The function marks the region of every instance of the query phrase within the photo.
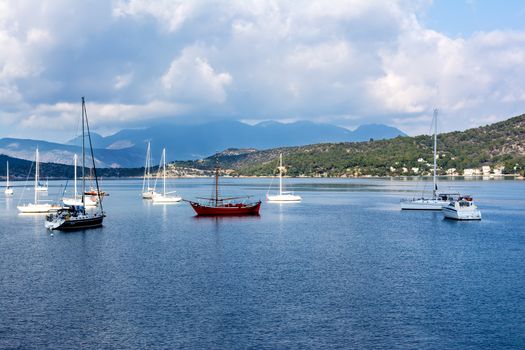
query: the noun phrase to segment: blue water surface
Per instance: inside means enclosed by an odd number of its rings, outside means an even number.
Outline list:
[[[365,348],[370,349],[525,349],[525,181],[447,181],[441,187],[473,195],[484,216],[481,222],[457,222],[445,220],[440,212],[400,212],[399,198],[420,195],[423,182],[382,179],[289,179],[287,185],[304,198],[302,204],[263,204],[260,217],[196,218],[189,204],[155,205],[140,198],[141,180],[102,181],[103,187],[111,195],[104,200],[107,215],[103,228],[67,233],[45,231],[43,216],[17,214],[16,205],[33,195],[18,182],[13,199],[0,198],[0,349],[171,349],[176,348],[247,349]],[[223,195],[251,194],[263,200],[272,179],[224,179]],[[210,179],[179,179],[169,181],[185,199],[208,195],[212,192]],[[50,182],[49,200],[57,197],[63,182]]]

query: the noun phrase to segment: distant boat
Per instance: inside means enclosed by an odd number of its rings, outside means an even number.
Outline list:
[[[437,179],[437,122],[438,110],[434,109],[433,119],[434,125],[434,144],[433,151],[434,155],[433,170],[433,189],[431,198],[427,198],[423,197],[419,198],[405,199],[401,200],[400,204],[402,210],[441,210],[443,206],[448,205],[450,201],[458,198],[460,194],[458,193],[452,193],[438,192]]]
[[[39,151],[37,146],[35,153],[35,169],[34,192],[34,203],[30,203],[23,205],[17,206],[17,209],[22,213],[45,213],[58,210],[63,207],[59,205],[53,205],[49,203],[43,203],[39,200],[38,195],[40,191],[38,190],[39,176]]]
[[[238,201],[238,199],[249,198],[252,196],[247,196],[224,198],[220,197],[219,192],[219,166],[217,165],[215,169],[215,180],[214,195],[210,198],[202,198],[205,202],[188,201],[198,216],[228,216],[251,215],[259,215],[259,210],[261,205],[261,201],[251,202],[246,202]]]
[[[302,198],[299,196],[294,194],[290,191],[283,191],[283,180],[282,176],[284,171],[287,170],[283,167],[282,160],[282,152],[279,157],[279,194],[275,195],[271,195],[267,194],[266,197],[268,202],[292,203],[295,202],[295,203],[300,202]]]
[[[9,163],[7,160],[7,166],[6,183],[6,187],[4,192],[6,196],[11,196],[14,194],[14,190],[10,187],[9,178]]]
[[[161,159],[163,178],[163,190],[162,194],[156,193],[154,194],[152,198],[154,203],[161,203],[166,204],[179,202],[183,199],[182,198],[178,196],[169,196],[169,194],[175,193],[175,191],[167,192],[166,191],[166,152],[164,147],[162,154]],[[160,172],[160,167],[159,170]]]
[[[93,167],[90,167],[89,170],[90,176],[89,174],[90,189],[88,190],[84,190],[84,194],[89,196],[100,197],[109,196],[109,194],[104,191],[97,189],[95,185],[94,184],[94,180],[93,173],[95,164],[93,160]]]
[[[98,205],[98,197],[95,195],[84,196],[84,203],[82,203],[82,196],[78,196],[77,185],[77,164],[78,158],[77,154],[74,154],[74,197],[67,198],[63,198],[62,201],[65,205],[74,206],[80,206],[84,205],[87,207],[93,207]]]
[[[481,220],[481,213],[477,206],[473,202],[471,197],[466,196],[451,202],[447,205],[442,208],[443,213],[445,218],[449,219],[460,220]]]
[[[48,190],[48,178],[45,183],[46,184],[41,184],[39,182],[36,188],[36,191],[41,192],[47,192]]]
[[[45,228],[52,230],[70,230],[94,228],[102,226],[105,215],[103,210],[98,178],[96,172],[95,159],[91,139],[87,113],[85,105],[85,100],[82,96],[82,186],[83,192],[81,205],[70,205],[58,211],[57,213],[46,216]],[[89,144],[90,154],[92,162],[96,194],[97,192],[98,205],[97,209],[92,212],[87,212],[85,208],[86,199],[85,188],[86,177],[85,174],[85,162],[86,156],[85,141],[87,135]]]
[[[154,187],[151,187],[151,155],[150,142],[148,142],[148,145],[146,155],[146,159],[144,175],[143,182],[142,190],[141,194],[143,199],[153,199],[156,194],[157,196],[157,194]]]

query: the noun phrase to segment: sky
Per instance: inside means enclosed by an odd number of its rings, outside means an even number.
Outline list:
[[[303,120],[333,124],[351,129],[366,123],[381,123],[397,127],[411,135],[429,132],[433,108],[439,108],[439,127],[441,131],[462,130],[503,120],[525,112],[525,1],[435,0],[248,1],[102,0],[79,1],[61,0],[0,0],[0,137],[20,137],[62,142],[74,137],[81,111],[80,98],[85,95],[92,129],[106,135],[124,128],[144,127],[158,122],[191,123],[230,119],[253,123],[266,120],[288,122]]]

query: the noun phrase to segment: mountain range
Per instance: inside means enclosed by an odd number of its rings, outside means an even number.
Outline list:
[[[432,172],[433,150],[433,138],[427,134],[414,137],[396,137],[392,139],[356,142],[321,143],[302,146],[284,147],[261,150],[251,148],[237,149],[230,148],[203,159],[182,161],[177,161],[174,168],[170,163],[169,170],[171,175],[182,174],[194,175],[210,174],[218,159],[222,168],[232,175],[275,175],[279,154],[283,153],[284,161],[289,176],[338,176],[374,175],[381,176],[412,175],[428,175]],[[525,175],[525,114],[504,121],[459,132],[444,133],[438,136],[438,173],[444,175],[449,168],[460,172],[468,168],[478,168],[485,165],[503,168],[503,173]],[[29,173],[32,162],[8,157],[0,154],[0,179],[5,173],[5,162],[9,160],[12,177],[23,180]],[[58,164],[46,163],[41,166],[42,177],[71,177],[73,173],[72,166]],[[102,177],[141,176],[144,171],[144,168],[101,168],[99,173]]]
[[[167,160],[192,160],[204,158],[221,150],[229,148],[245,148],[264,149],[305,145],[326,142],[364,141],[371,139],[386,139],[406,134],[395,128],[380,124],[371,124],[360,126],[354,131],[328,124],[320,124],[304,121],[287,124],[271,121],[251,125],[236,121],[218,121],[195,125],[183,125],[164,123],[141,129],[126,129],[105,137],[92,132],[91,135],[98,167],[124,168],[139,167],[144,163],[147,141],[151,141],[153,165],[158,162],[163,147],[166,147]],[[39,147],[41,161],[65,164],[72,164],[74,153],[80,154],[81,137],[77,137],[64,144],[26,139],[4,138],[0,140],[0,154],[27,160],[34,159],[35,147]]]

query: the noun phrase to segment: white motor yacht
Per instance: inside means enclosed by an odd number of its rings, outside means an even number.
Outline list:
[[[473,202],[471,197],[462,197],[457,200],[450,202],[448,205],[443,207],[442,210],[444,217],[448,219],[461,220],[481,220],[481,213],[477,206]]]

